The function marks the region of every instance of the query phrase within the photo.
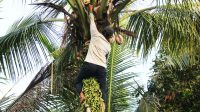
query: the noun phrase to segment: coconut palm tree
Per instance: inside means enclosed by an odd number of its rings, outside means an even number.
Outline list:
[[[78,98],[75,93],[75,92],[68,89],[73,89],[73,87],[70,87],[64,86],[64,91],[58,95],[50,94],[49,91],[49,86],[45,86],[43,83],[37,84],[41,78],[41,76],[47,76],[51,73],[47,71],[51,70],[51,66],[48,66],[48,68],[43,68],[36,76],[21,96],[17,98],[17,100],[8,107],[7,106],[7,111],[24,111],[28,110],[53,111],[59,111],[64,112],[62,111],[76,112],[74,111],[80,112],[82,109],[79,103]],[[112,52],[109,59],[108,76],[109,89],[108,92],[111,95],[108,95],[108,101],[111,102],[109,106],[110,110],[115,111],[122,111],[127,110],[131,111],[131,107],[135,105],[137,103],[132,101],[133,99],[131,92],[132,93],[133,92],[133,88],[131,88],[132,83],[131,80],[137,75],[133,73],[124,71],[126,70],[126,69],[135,65],[133,54],[131,50],[126,47],[115,45],[114,43]],[[95,99],[99,99],[99,96],[95,96],[95,92],[91,95],[89,95],[89,101],[91,98],[94,104]],[[93,80],[91,83],[93,86],[94,90],[97,85],[96,86]],[[91,105],[93,106],[92,110],[96,108],[97,107],[93,104]],[[85,87],[86,89],[91,88],[86,85]],[[91,84],[89,79],[87,84]],[[89,93],[93,90],[89,89]],[[42,72],[44,70],[47,72]],[[89,102],[85,102],[88,103],[89,105]],[[18,106],[21,105],[20,107]]]
[[[25,17],[14,24],[6,35],[0,38],[0,43],[2,46],[0,49],[1,58],[0,59],[2,73],[9,76],[14,79],[18,75],[24,74],[31,70],[36,66],[41,63],[42,59],[40,55],[44,55],[47,60],[48,58],[48,53],[52,54],[56,60],[53,67],[55,71],[51,73],[52,82],[65,82],[62,80],[64,76],[68,82],[64,83],[60,83],[52,84],[58,89],[52,91],[58,93],[61,91],[64,92],[63,88],[66,87],[66,90],[74,91],[74,89],[70,88],[73,83],[71,80],[75,77],[76,71],[79,67],[80,61],[76,59],[81,53],[81,59],[83,59],[87,50],[87,41],[90,39],[88,18],[87,13],[87,8],[81,0],[46,0],[39,3],[35,3],[32,5],[37,5],[41,13],[32,15],[26,18]],[[160,46],[164,45],[167,46],[171,54],[189,53],[194,50],[193,46],[199,46],[199,35],[198,31],[199,27],[199,13],[197,9],[199,5],[199,1],[188,0],[176,1],[166,0],[162,0],[162,2],[157,1],[155,6],[146,8],[139,10],[135,9],[130,11],[128,10],[134,8],[133,3],[137,3],[137,0],[120,0],[122,1],[111,0],[112,5],[108,8],[108,0],[101,0],[100,8],[97,10],[96,17],[96,23],[99,30],[108,25],[112,25],[117,34],[122,33],[132,42],[131,47],[135,49],[139,52],[142,51],[143,56],[146,56],[156,44],[157,41]],[[62,36],[62,47],[60,50],[56,41],[58,37],[55,37],[56,32],[53,22],[62,22],[66,24]],[[92,0],[91,2],[94,6],[98,6],[97,0]],[[64,14],[63,19],[56,19],[60,13]],[[65,75],[63,70],[70,71],[70,74]],[[108,107],[108,111],[110,111],[110,107]],[[42,51],[43,54],[39,53]],[[129,21],[127,25],[127,21]],[[75,69],[71,68],[75,67]]]

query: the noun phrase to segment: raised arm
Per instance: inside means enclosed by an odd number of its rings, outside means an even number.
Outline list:
[[[92,37],[98,34],[99,32],[97,28],[94,20],[93,9],[93,5],[89,5],[89,11],[90,25],[90,29],[91,37]]]

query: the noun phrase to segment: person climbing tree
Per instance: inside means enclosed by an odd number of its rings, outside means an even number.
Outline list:
[[[77,77],[75,81],[75,85],[78,93],[79,93],[80,97],[80,102],[82,103],[85,99],[84,94],[82,90],[83,84],[83,79],[87,79],[92,77],[96,78],[98,82],[100,85],[100,90],[101,88],[103,102],[102,107],[105,112],[106,93],[106,69],[107,57],[109,53],[111,50],[111,45],[109,45],[115,41],[114,31],[113,28],[112,28],[108,26],[103,29],[101,34],[99,31],[98,32],[95,22],[93,12],[93,5],[90,5],[89,3],[89,11],[90,27],[90,31],[91,37],[89,46],[87,54],[83,64]],[[119,38],[119,36],[115,37],[118,38]],[[116,39],[119,40],[123,40],[121,39]]]

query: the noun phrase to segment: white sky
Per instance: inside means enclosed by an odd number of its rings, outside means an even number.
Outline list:
[[[28,5],[23,5],[22,1],[24,0],[5,0],[1,3],[0,7],[3,7],[1,8],[0,9],[0,18],[4,18],[0,20],[0,36],[3,36],[6,32],[10,25],[12,25],[12,23],[18,19],[19,19],[25,15],[29,14],[31,10],[29,10],[33,7],[32,6]],[[31,3],[27,1],[30,1],[32,0],[26,0],[27,2],[28,4]]]
[[[4,18],[0,20],[0,36],[1,36],[5,35],[8,28],[14,21],[22,17],[22,16],[30,14],[32,10],[31,11],[32,6],[28,5],[23,5],[22,0],[5,0],[1,3],[0,7],[3,7],[1,8],[0,9],[0,18]],[[147,76],[151,75],[149,69],[151,67],[152,63],[152,59],[155,58],[155,50],[151,55],[146,63],[141,63],[131,69],[130,70],[137,73],[140,73],[140,75],[136,80],[140,82],[140,84],[147,86],[147,80],[150,78]],[[36,72],[40,69],[38,68],[37,67],[34,73],[32,73],[28,74],[28,75],[18,82],[17,81],[17,85],[15,84],[14,84],[15,86],[13,90],[9,93],[18,93],[15,95],[20,95],[24,90],[26,87],[30,82],[34,76],[33,74],[38,73]],[[151,1],[152,0],[138,0],[140,1],[135,4],[135,8],[139,9],[147,7],[152,6]],[[0,99],[13,85],[13,83],[9,83],[6,85],[0,85],[0,90],[3,90],[1,91],[0,92]],[[31,0],[26,0],[28,4],[29,4]]]

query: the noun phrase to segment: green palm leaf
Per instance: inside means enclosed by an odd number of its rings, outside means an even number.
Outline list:
[[[108,112],[122,111],[129,110],[131,106],[131,103],[129,102],[132,98],[131,93],[133,90],[131,86],[129,85],[132,85],[131,79],[137,75],[131,72],[125,72],[128,68],[133,67],[135,64],[133,54],[129,48],[125,46],[118,46],[116,43],[112,45],[112,50],[109,58],[108,65],[107,83],[108,89],[108,103],[107,101]]]
[[[192,50],[193,46],[198,46],[199,42],[199,31],[198,33],[199,25],[199,14],[198,10],[194,10],[194,7],[185,7],[184,9],[179,5],[168,5],[166,6],[162,6],[155,9],[150,12],[146,12],[138,13],[134,15],[131,16],[127,28],[128,29],[134,32],[135,32],[135,38],[132,39],[132,45],[137,48],[138,53],[141,49],[143,54],[143,55],[147,56],[147,55],[155,45],[157,41],[161,46],[165,44],[171,52],[172,53],[188,52],[188,50],[185,51],[181,50],[185,47],[189,47],[187,48]],[[197,7],[200,4],[196,4]],[[190,44],[190,43],[194,43],[195,44]]]
[[[27,73],[33,69],[33,67],[42,64],[43,60],[41,56],[42,54],[43,56],[44,54],[46,61],[48,57],[45,49],[44,46],[48,49],[49,52],[53,52],[56,48],[57,46],[57,42],[55,38],[55,31],[56,30],[52,29],[52,24],[47,22],[43,23],[41,21],[39,17],[35,15],[33,15],[26,18],[23,18],[15,22],[10,28],[8,33],[4,36],[0,37],[0,42],[1,46],[0,51],[1,59],[0,57],[1,66],[1,70],[4,70],[4,74],[8,76],[9,75],[13,80],[18,76],[22,76],[22,75]]]

